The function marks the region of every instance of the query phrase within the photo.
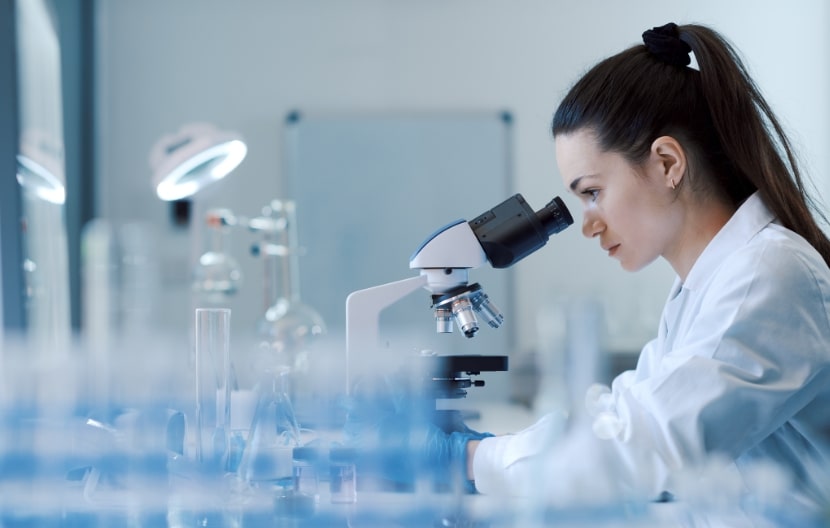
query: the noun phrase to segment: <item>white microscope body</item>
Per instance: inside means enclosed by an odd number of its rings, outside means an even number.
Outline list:
[[[346,393],[350,393],[352,379],[364,369],[377,369],[384,356],[380,341],[379,316],[384,309],[422,287],[430,292],[438,332],[451,333],[454,321],[467,338],[473,337],[479,329],[477,315],[484,317],[492,328],[498,328],[505,319],[478,284],[469,284],[469,270],[477,268],[489,262],[493,268],[506,268],[543,246],[547,242],[549,234],[557,233],[574,222],[560,197],[553,198],[543,209],[534,213],[521,195],[517,194],[469,222],[460,220],[441,228],[425,240],[410,259],[410,268],[419,270],[418,276],[353,292],[346,299]],[[480,370],[495,370],[485,367]]]

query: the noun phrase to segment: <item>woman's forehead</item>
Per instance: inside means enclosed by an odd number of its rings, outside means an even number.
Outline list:
[[[557,162],[563,175],[571,179],[594,173],[597,167],[606,161],[606,153],[602,152],[594,135],[587,132],[576,132],[557,136],[555,141]]]

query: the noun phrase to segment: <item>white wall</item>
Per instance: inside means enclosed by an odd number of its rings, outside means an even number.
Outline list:
[[[564,191],[557,172],[548,124],[561,96],[578,76],[597,60],[638,42],[644,30],[670,21],[707,23],[727,35],[745,55],[749,68],[790,131],[823,191],[830,186],[830,37],[825,30],[830,20],[830,8],[825,1],[628,0],[624,2],[529,0],[234,0],[109,0],[98,2],[97,145],[100,192],[96,203],[102,215],[116,220],[147,219],[159,225],[167,291],[158,311],[173,326],[187,320],[186,286],[187,236],[166,227],[167,207],[154,198],[149,182],[148,152],[157,138],[190,121],[207,121],[241,132],[249,142],[249,157],[232,177],[201,198],[202,205],[223,205],[250,215],[279,193],[281,124],[288,110],[419,110],[508,109],[515,117],[515,189],[536,205]],[[618,347],[636,347],[651,334],[673,274],[662,262],[638,274],[627,274],[599,250],[595,241],[585,241],[577,225],[552,239],[550,246],[517,265],[520,311],[509,318],[519,325],[519,349],[533,346],[535,312],[552,296],[588,293],[602,296],[612,310],[611,329]],[[246,268],[248,297],[242,297],[233,324],[251,326],[260,309],[257,263]],[[577,219],[582,222],[577,201],[565,196]],[[459,203],[459,216],[475,213]]]

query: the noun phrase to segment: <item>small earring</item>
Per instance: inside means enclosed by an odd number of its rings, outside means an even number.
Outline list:
[[[671,185],[671,189],[674,190],[676,189],[676,185],[674,179],[670,180]]]

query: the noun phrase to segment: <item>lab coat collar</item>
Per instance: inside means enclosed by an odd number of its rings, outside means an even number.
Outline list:
[[[765,227],[774,220],[774,216],[761,199],[760,194],[756,192],[749,196],[709,243],[694,264],[687,277],[685,284],[680,285],[678,279],[673,290],[674,294],[681,287],[691,290],[695,290],[707,280],[718,266],[731,254],[744,245]]]

